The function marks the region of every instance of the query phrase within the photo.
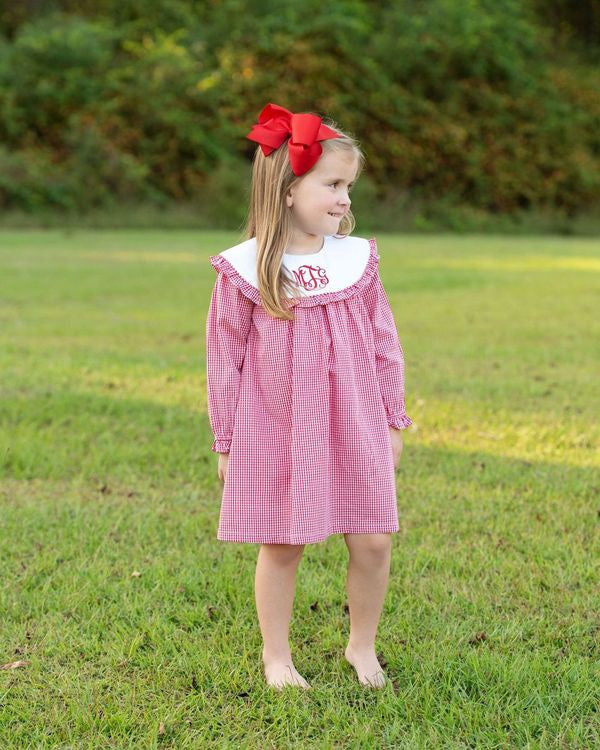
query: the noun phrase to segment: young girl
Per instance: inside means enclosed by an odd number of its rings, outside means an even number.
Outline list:
[[[356,140],[316,114],[295,114],[271,102],[264,107],[247,138],[259,144],[254,158],[250,208],[244,241],[209,258],[217,274],[206,323],[207,382],[209,418],[215,438],[211,450],[218,453],[218,477],[224,484],[217,539],[260,544],[255,577],[256,606],[263,640],[262,659],[267,683],[277,688],[289,685],[310,686],[293,665],[288,637],[295,587],[295,574],[305,546],[342,533],[349,551],[347,580],[350,632],[345,655],[363,685],[381,687],[387,682],[375,652],[375,637],[389,579],[391,533],[398,531],[395,473],[402,450],[401,431],[412,423],[405,410],[403,354],[392,312],[378,273],[376,240],[351,236],[354,225],[349,194],[365,161]]]

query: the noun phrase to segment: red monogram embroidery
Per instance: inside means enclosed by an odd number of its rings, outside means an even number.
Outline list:
[[[329,282],[325,269],[317,266],[304,265],[295,270],[292,271],[298,286],[299,286],[307,290],[312,290],[326,286]]]

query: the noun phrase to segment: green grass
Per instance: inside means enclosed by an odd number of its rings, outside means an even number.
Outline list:
[[[314,687],[277,694],[264,685],[253,591],[257,547],[216,540],[221,487],[206,410],[204,326],[215,273],[207,258],[238,240],[233,233],[182,231],[0,231],[0,435],[0,664],[23,660],[26,666],[0,672],[0,748],[427,748],[594,748],[600,746],[600,694],[598,593],[600,546],[598,386],[600,251],[593,238],[378,235],[381,269],[405,352],[408,410],[416,425],[407,431],[397,486],[401,531],[394,536],[392,570],[376,648],[393,683],[381,692],[364,689],[342,657],[348,631],[345,590],[346,550],[341,535],[307,547],[299,569],[291,637],[295,665]]]

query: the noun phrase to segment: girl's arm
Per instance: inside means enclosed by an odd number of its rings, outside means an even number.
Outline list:
[[[218,272],[211,298],[206,324],[206,351],[208,407],[210,424],[215,437],[211,450],[218,453],[229,453],[239,392],[242,366],[245,356],[248,333],[250,328],[254,303],[237,288],[224,273]]]
[[[404,357],[391,308],[378,271],[364,293],[364,299],[371,319],[375,348],[375,360],[378,382],[389,426],[401,430],[412,424],[412,420],[406,413],[404,379]]]

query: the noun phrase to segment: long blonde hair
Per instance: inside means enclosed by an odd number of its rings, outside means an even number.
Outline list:
[[[242,239],[256,238],[257,250],[257,277],[260,296],[264,309],[272,316],[293,321],[294,315],[290,308],[300,296],[299,292],[282,268],[283,254],[291,242],[293,229],[290,212],[285,199],[288,189],[304,176],[296,177],[290,166],[286,139],[280,147],[265,157],[259,145],[256,149],[253,164],[249,211]],[[335,150],[352,153],[358,160],[357,180],[364,166],[365,158],[357,140],[351,135],[339,129],[334,121],[323,117],[322,122],[340,135],[340,137],[321,141],[323,152],[320,158]],[[341,237],[349,235],[354,230],[355,220],[350,210],[341,218],[337,236]]]

